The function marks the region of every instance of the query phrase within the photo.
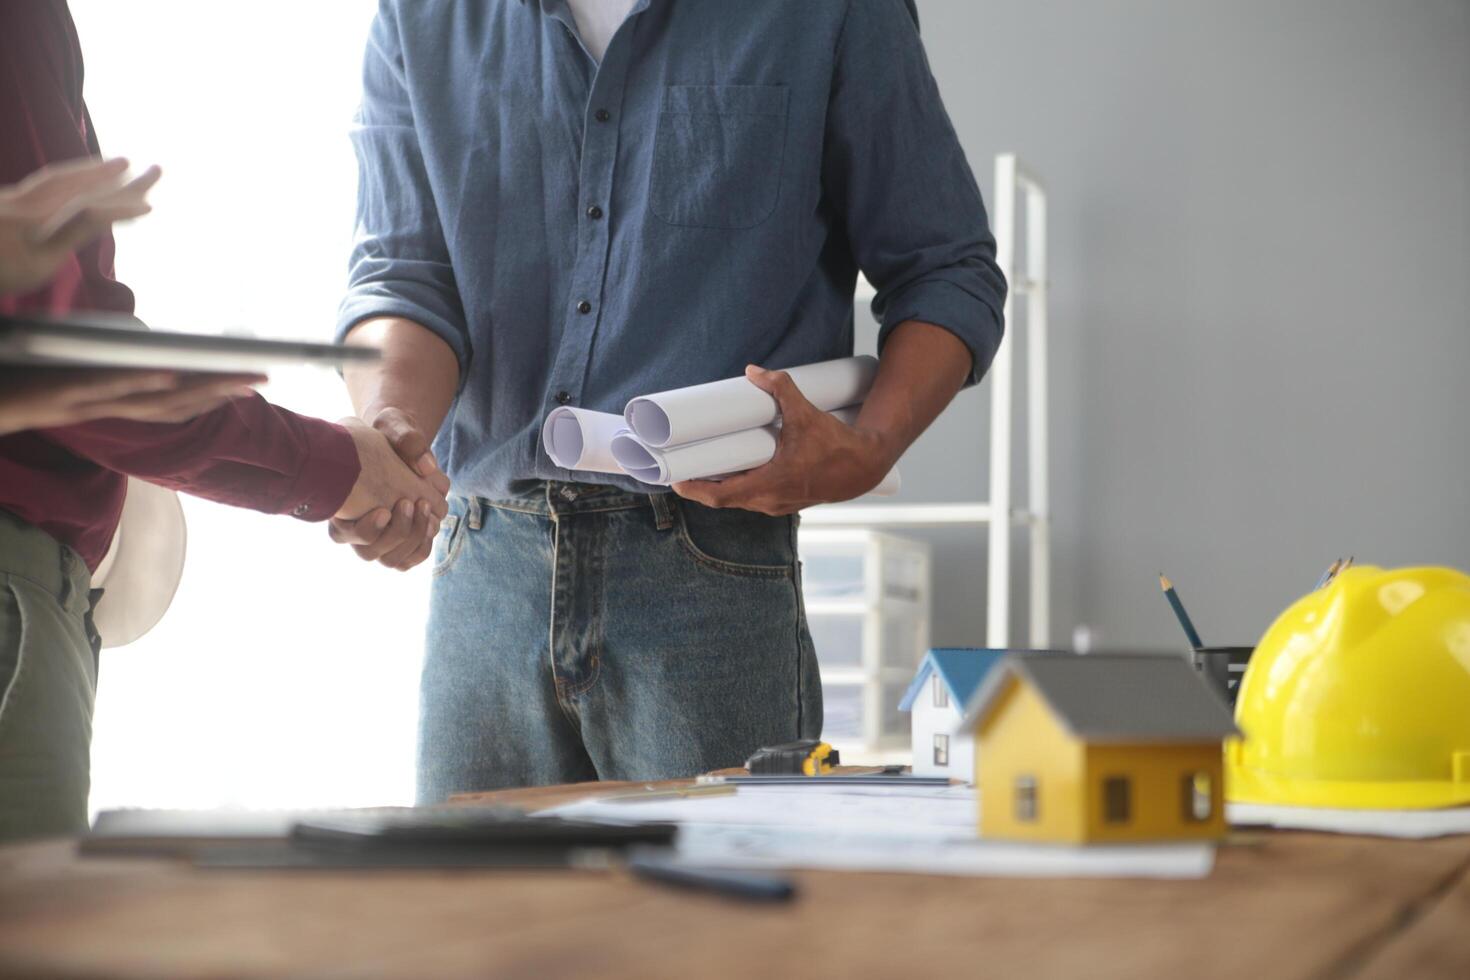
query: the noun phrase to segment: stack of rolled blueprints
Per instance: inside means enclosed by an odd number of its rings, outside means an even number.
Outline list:
[[[646,484],[665,486],[685,480],[713,479],[761,466],[774,456],[779,442],[779,408],[775,399],[742,376],[634,398],[626,405],[623,415],[564,406],[551,411],[543,426],[543,443],[552,461],[567,470],[627,474]],[[794,384],[813,405],[850,425],[855,419],[877,372],[877,360],[861,355],[787,369]],[[895,467],[872,493],[889,496],[899,489],[899,475]]]

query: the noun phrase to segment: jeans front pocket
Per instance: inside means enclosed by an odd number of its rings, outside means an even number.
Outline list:
[[[463,544],[464,532],[467,520],[463,513],[457,513],[456,501],[451,498],[451,513],[447,515],[433,549],[433,562],[431,577],[436,577],[447,572],[453,567]]]
[[[666,88],[655,141],[650,193],[650,210],[670,225],[724,229],[744,229],[761,224],[772,214],[779,199],[787,113],[787,89],[783,86],[731,85],[674,85]]]
[[[769,578],[789,578],[794,575],[795,556],[791,518],[770,516],[737,509],[714,509],[686,500],[676,502],[676,536],[684,551],[699,565],[724,574]]]

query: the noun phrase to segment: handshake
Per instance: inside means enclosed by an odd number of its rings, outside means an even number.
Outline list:
[[[371,426],[354,417],[340,421],[354,439],[361,470],[349,495],[328,525],[333,541],[352,546],[360,558],[404,571],[422,562],[431,553],[433,541],[448,510],[446,495],[451,485],[431,453],[428,438],[405,412],[388,408],[376,415]]]

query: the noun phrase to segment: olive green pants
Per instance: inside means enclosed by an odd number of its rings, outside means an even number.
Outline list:
[[[86,830],[90,779],[90,743],[100,641],[91,622],[90,572],[79,556],[44,532],[0,510],[0,841],[77,833]]]

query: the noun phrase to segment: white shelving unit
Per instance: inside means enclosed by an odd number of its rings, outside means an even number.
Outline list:
[[[825,739],[842,751],[865,760],[901,750],[906,754],[910,739],[908,716],[896,710],[898,701],[911,681],[919,661],[929,646],[931,560],[927,543],[866,528],[801,529],[800,536],[806,617],[820,665],[826,711]]]
[[[998,263],[1010,286],[1003,313],[1008,327],[988,375],[991,388],[989,500],[954,503],[848,503],[816,507],[803,512],[803,527],[886,528],[989,527],[986,646],[1000,649],[1010,647],[1010,605],[1012,581],[1010,526],[1023,526],[1030,532],[1029,646],[1037,649],[1049,646],[1050,590],[1050,523],[1047,456],[1047,291],[1046,196],[1041,182],[1010,153],[997,155],[992,213]],[[1014,339],[1021,327],[1014,314],[1017,298],[1025,298],[1026,329],[1028,502],[1018,506],[1012,491],[1012,466]],[[1024,198],[1025,269],[1018,275],[1015,262],[1018,235],[1018,198]]]

